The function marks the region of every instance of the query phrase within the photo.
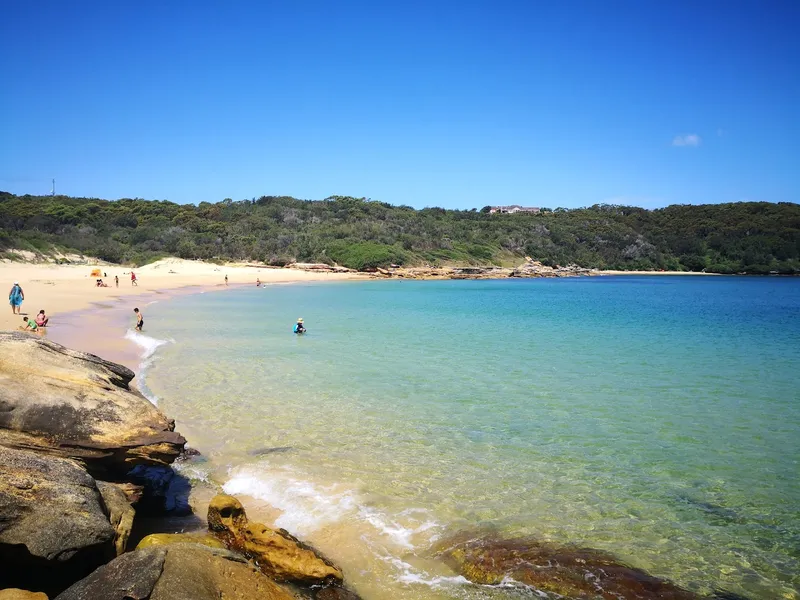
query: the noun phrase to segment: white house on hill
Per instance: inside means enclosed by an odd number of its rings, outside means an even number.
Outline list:
[[[489,211],[491,214],[498,213],[504,213],[513,214],[522,212],[531,213],[539,213],[541,208],[535,207],[525,207],[518,205],[510,205],[508,206],[492,206]]]

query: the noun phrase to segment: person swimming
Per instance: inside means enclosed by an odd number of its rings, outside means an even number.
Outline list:
[[[294,327],[293,332],[297,334],[303,334],[307,332],[307,330],[304,326],[302,317],[301,319],[300,317]]]

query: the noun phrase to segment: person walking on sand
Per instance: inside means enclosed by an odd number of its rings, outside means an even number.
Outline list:
[[[16,280],[9,292],[9,302],[11,306],[12,310],[12,314],[21,314],[21,305],[24,300],[24,293],[21,287]]]
[[[115,275],[115,282],[117,289],[119,286],[119,279],[118,275]]]
[[[144,323],[142,314],[138,308],[134,308],[134,312],[136,315],[137,319],[137,323],[135,329],[137,331],[141,332],[143,327],[143,323]]]
[[[138,286],[138,284],[136,276],[134,272],[132,270],[130,275],[131,277],[131,282],[132,286]]]
[[[228,276],[226,273],[224,280],[225,278],[225,285],[228,286]]]

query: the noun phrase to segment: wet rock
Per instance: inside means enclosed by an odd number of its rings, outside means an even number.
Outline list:
[[[294,598],[290,593],[266,577],[243,557],[227,550],[211,548],[196,544],[174,544],[165,546],[154,546],[123,555],[96,571],[61,594],[54,600],[220,600],[290,600]]]
[[[60,590],[113,557],[115,531],[109,521],[101,495],[94,479],[75,460],[37,454],[29,451],[6,448],[0,450],[0,581],[0,587],[15,587],[50,592]]]
[[[16,588],[0,589],[0,600],[49,600],[46,594],[39,592],[32,592]]]
[[[265,574],[276,580],[310,585],[329,584],[333,582],[341,583],[343,579],[342,571],[311,547],[301,542],[283,529],[274,530],[260,523],[249,523],[241,503],[235,498],[227,495],[218,495],[211,501],[208,511],[208,519],[209,529],[220,537],[228,546],[255,560]]]
[[[218,494],[213,498],[209,504],[207,517],[209,530],[213,532],[238,532],[243,530],[247,525],[247,517],[243,506],[235,497],[223,494]]]
[[[102,476],[111,473],[121,478],[135,464],[169,464],[178,456],[185,443],[184,438],[174,431],[174,424],[139,393],[128,387],[135,374],[128,369],[90,354],[74,351],[44,339],[17,332],[0,332],[0,445],[14,448],[40,450],[48,453],[81,459],[93,475]]]
[[[191,490],[191,485],[188,479],[168,466],[154,465],[137,465],[126,476],[142,488],[142,494],[136,509],[143,515],[171,515],[176,516],[189,515],[192,511],[189,501]]]
[[[439,556],[468,580],[480,584],[496,585],[508,579],[533,587],[550,598],[636,600],[700,600],[695,594],[640,570],[623,564],[609,554],[590,549],[556,546],[530,539],[501,540],[484,537],[472,539],[465,537],[443,543],[440,547]]]
[[[361,600],[360,596],[354,592],[344,587],[338,586],[331,586],[320,589],[314,596],[314,600]]]
[[[226,549],[225,544],[215,536],[208,534],[200,534],[194,533],[190,534],[184,533],[180,533],[170,534],[163,533],[159,534],[151,534],[143,538],[136,547],[137,550],[153,546],[161,546],[179,543],[193,543],[215,548]]]
[[[119,556],[125,552],[128,539],[130,535],[135,515],[135,511],[129,502],[125,487],[112,483],[97,481],[97,485],[108,513],[110,522],[115,531],[114,544],[116,555]]]

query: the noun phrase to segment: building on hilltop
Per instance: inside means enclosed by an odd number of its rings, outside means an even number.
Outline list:
[[[508,206],[494,206],[490,207],[490,214],[498,213],[502,213],[513,214],[522,212],[529,213],[539,213],[541,208],[535,207],[525,207],[518,205],[510,205]]]

